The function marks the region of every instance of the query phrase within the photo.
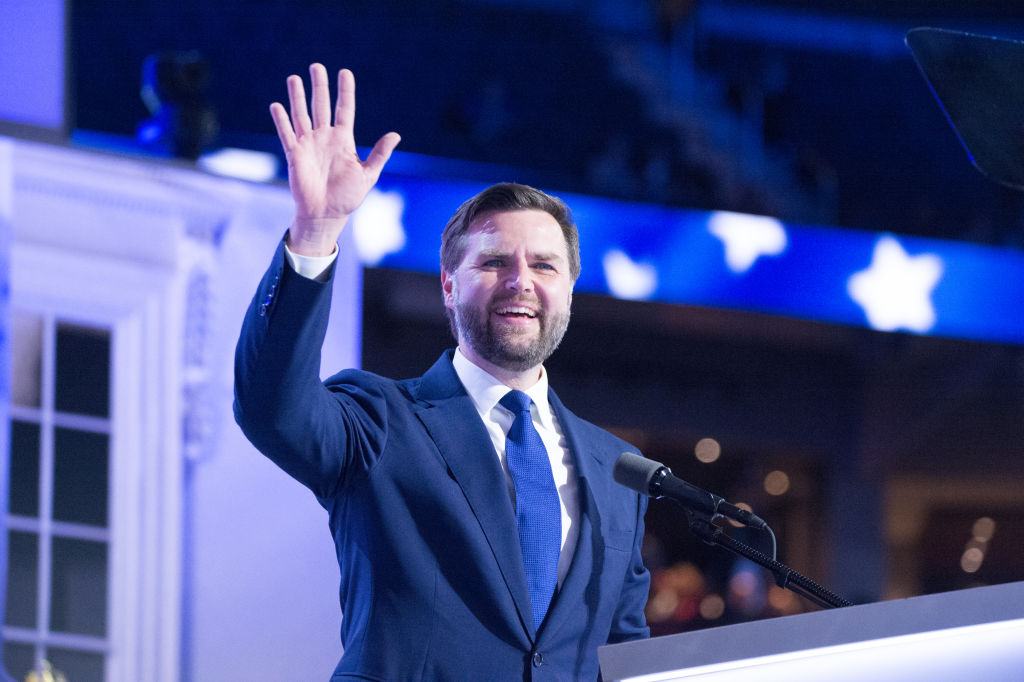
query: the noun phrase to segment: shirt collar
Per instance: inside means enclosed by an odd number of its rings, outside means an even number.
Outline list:
[[[489,373],[473,363],[457,348],[453,357],[453,367],[481,417],[485,418],[504,396],[511,389]],[[537,408],[537,413],[543,426],[553,429],[553,418],[548,399],[548,379],[546,370],[542,365],[540,379],[532,386],[524,391],[533,401]]]

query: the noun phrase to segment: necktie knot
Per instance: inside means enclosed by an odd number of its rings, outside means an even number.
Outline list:
[[[523,412],[529,412],[532,400],[525,392],[517,390],[511,390],[503,396],[499,402],[500,405],[517,415]]]

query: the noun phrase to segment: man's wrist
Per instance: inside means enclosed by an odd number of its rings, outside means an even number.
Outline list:
[[[347,220],[347,216],[343,218],[325,218],[307,219],[295,218],[290,226],[286,239],[286,245],[294,254],[311,257],[326,257],[335,251],[337,239],[344,227]]]

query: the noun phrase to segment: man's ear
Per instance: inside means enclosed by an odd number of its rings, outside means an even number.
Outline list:
[[[442,268],[441,277],[443,296],[445,307],[449,309],[454,309],[454,277]]]

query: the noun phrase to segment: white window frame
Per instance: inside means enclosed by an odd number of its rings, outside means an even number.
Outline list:
[[[36,645],[48,647],[60,647],[109,655],[109,636],[100,637],[54,632],[49,627],[52,600],[52,544],[54,537],[79,539],[103,543],[108,549],[108,583],[109,579],[109,553],[111,533],[109,526],[101,528],[77,523],[56,521],[52,517],[53,502],[54,428],[65,428],[108,435],[108,456],[112,423],[110,418],[61,413],[55,409],[55,343],[58,324],[66,322],[42,310],[22,311],[39,318],[42,326],[41,345],[41,392],[39,406],[10,405],[10,419],[39,425],[40,429],[39,457],[40,479],[39,515],[32,517],[7,514],[7,529],[35,534],[39,541],[38,556],[36,628],[4,626],[5,640]],[[109,331],[103,326],[89,324],[88,326]]]
[[[218,454],[221,413],[210,404],[223,399],[222,312],[212,301],[238,292],[223,283],[242,276],[250,287],[294,210],[287,187],[260,185],[205,174],[185,164],[93,152],[0,138],[0,212],[9,206],[12,227],[10,308],[52,316],[61,321],[108,328],[111,334],[111,398],[108,652],[104,682],[166,682],[180,679],[200,661],[207,667],[209,652],[195,652],[195,633],[205,627],[222,627],[231,620],[198,608],[185,575],[196,577],[196,569],[183,564],[195,550],[188,532],[193,504],[187,484],[197,465]],[[358,268],[353,255],[335,286],[358,292]],[[332,325],[358,325],[358,306],[350,306],[349,316],[332,316]],[[230,321],[232,335],[240,321]]]
[[[184,500],[183,388],[187,369],[183,360],[188,276],[210,259],[210,240],[244,190],[235,183],[221,183],[186,167],[18,141],[9,157],[13,187],[10,308],[70,323],[109,328],[111,341],[108,600],[105,682],[160,682],[180,679],[182,663]]]
[[[180,439],[180,380],[176,359],[180,357],[180,329],[170,329],[165,309],[176,308],[172,287],[166,287],[168,277],[155,278],[153,267],[45,247],[15,243],[12,249],[11,308],[65,322],[109,328],[111,341],[110,498],[109,503],[107,680],[178,679],[181,567],[182,464]],[[55,636],[46,643],[57,646],[72,643],[68,636]],[[163,287],[154,287],[154,279],[165,279]],[[96,278],[97,266],[102,268],[103,278]]]

